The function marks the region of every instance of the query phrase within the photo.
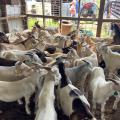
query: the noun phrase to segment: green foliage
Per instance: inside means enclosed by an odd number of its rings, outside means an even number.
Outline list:
[[[39,23],[42,27],[43,25],[43,19],[41,18],[29,18],[28,21],[28,28],[30,29],[33,28],[31,27],[35,25],[33,24],[37,21],[39,21]],[[59,26],[59,22],[57,22],[51,19],[47,19],[45,20],[46,24],[45,23],[46,27],[50,26],[57,27]]]

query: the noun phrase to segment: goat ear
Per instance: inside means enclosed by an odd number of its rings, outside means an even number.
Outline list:
[[[16,67],[21,65],[22,63],[22,61],[19,61],[15,63],[15,65]]]
[[[20,67],[22,63],[23,62],[19,61],[15,63],[15,72],[17,73],[21,73],[21,71]]]

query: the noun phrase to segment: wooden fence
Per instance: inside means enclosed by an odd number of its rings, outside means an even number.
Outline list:
[[[66,17],[62,16],[62,6],[63,0],[57,0],[59,4],[59,14],[57,15],[46,15],[45,12],[45,2],[44,0],[40,0],[42,3],[42,15],[38,14],[30,14],[26,13],[26,4],[25,0],[0,0],[0,18],[0,31],[2,31],[7,32],[5,33],[11,32],[12,25],[11,25],[12,23],[14,27],[14,21],[21,21],[17,23],[20,23],[22,27],[21,31],[23,29],[27,29],[27,19],[28,17],[37,18],[43,18],[43,25],[45,28],[45,20],[48,19],[56,19],[60,20],[60,25],[63,19],[64,20],[70,20],[77,21],[77,25],[76,29],[79,28],[80,22],[83,21],[90,21],[97,22],[97,26],[96,35],[98,37],[100,37],[102,28],[102,24],[105,22],[120,22],[120,16],[118,11],[120,4],[119,0],[116,0],[118,4],[113,4],[112,7],[111,12],[112,14],[117,16],[118,19],[115,19],[103,18],[105,4],[106,0],[100,0],[100,4],[98,17],[94,18],[87,18],[81,17],[80,12],[80,4],[81,4],[79,1],[79,12],[78,17]],[[9,4],[14,6],[17,5],[20,7],[20,14],[8,15],[8,13],[6,5],[8,5]],[[53,2],[54,4],[54,0],[50,0]],[[15,11],[14,12],[15,14]]]
[[[45,5],[44,0],[42,0],[42,7],[43,9],[42,8],[43,13],[42,15],[34,14],[27,14],[27,17],[32,17],[36,18],[35,17],[39,18],[43,18],[43,25],[45,28],[45,19],[49,18],[50,19],[59,19],[60,21],[60,25],[61,23],[61,21],[64,20],[73,20],[77,21],[75,20],[79,21],[77,23],[77,28],[79,28],[80,22],[81,21],[90,21],[97,22],[97,27],[96,36],[99,37],[101,36],[102,24],[105,22],[120,22],[120,19],[115,19],[103,18],[105,3],[107,1],[103,0],[100,0],[100,6],[99,11],[98,18],[93,18],[95,19],[91,18],[88,18],[80,17],[80,9],[79,12],[78,17],[73,17],[75,18],[71,17],[63,17],[62,14],[62,10],[60,10],[60,14],[58,16],[50,15],[52,16],[45,15],[45,11],[44,10],[45,10],[44,5],[44,3]],[[63,0],[58,0],[62,2],[60,2],[60,8],[62,5]]]

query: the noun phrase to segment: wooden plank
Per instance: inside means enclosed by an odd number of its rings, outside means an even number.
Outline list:
[[[61,32],[62,21],[61,16],[62,18],[62,8],[61,10],[62,6],[63,0],[61,0],[60,5],[60,34]]]
[[[0,21],[5,20],[10,20],[22,18],[28,17],[25,15],[21,15],[19,16],[12,16],[4,17],[0,17]]]
[[[3,31],[6,33],[10,32],[9,31],[7,19],[5,19],[2,21]],[[4,5],[4,0],[1,6],[2,17],[0,18],[5,17],[6,17],[6,5]]]
[[[98,19],[98,23],[96,36],[99,37],[101,36],[102,23],[103,19],[104,8],[105,4],[105,0],[101,0],[100,3],[99,15]]]
[[[120,22],[120,19],[103,19],[103,22]]]
[[[79,29],[80,21],[80,10],[81,0],[79,0],[79,4],[78,13],[78,18],[77,29]]]
[[[74,17],[61,17],[60,19],[60,16],[50,16],[44,15],[46,16],[34,14],[27,14],[27,17],[33,17],[44,18],[42,17],[46,18],[57,19],[67,20],[71,20],[75,21],[79,19],[76,17],[72,18]],[[80,18],[80,21],[98,21],[98,19],[96,17],[95,19],[91,18]]]
[[[24,15],[25,15],[23,18],[23,27],[24,29],[28,29],[27,21],[26,10],[26,4],[25,0],[21,0],[21,16]]]

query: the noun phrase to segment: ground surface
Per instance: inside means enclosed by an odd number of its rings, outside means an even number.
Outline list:
[[[25,112],[24,105],[18,105],[18,103],[17,102],[11,103],[6,103],[0,102],[0,110],[4,111],[1,113],[0,114],[0,120],[34,120],[34,115],[29,116],[25,114]],[[120,103],[119,103],[117,111],[114,113],[112,112],[111,114],[112,108],[112,107],[114,99],[112,96],[108,102],[107,101],[105,116],[106,116],[106,120],[120,120]],[[97,120],[100,120],[100,117],[99,106],[96,112],[96,116]],[[62,120],[68,120],[66,117],[59,115],[59,119]],[[34,106],[33,102],[31,106],[30,107],[32,108],[32,112],[33,114]]]

